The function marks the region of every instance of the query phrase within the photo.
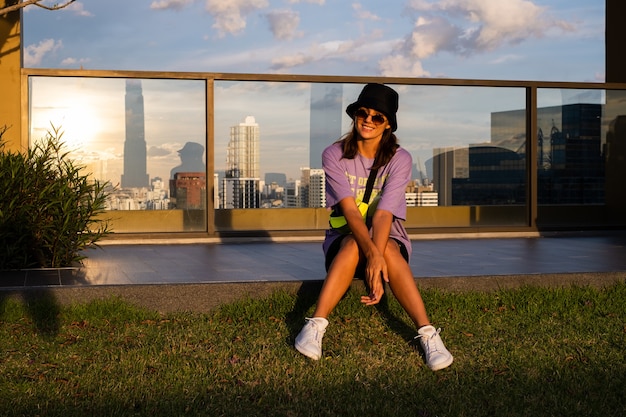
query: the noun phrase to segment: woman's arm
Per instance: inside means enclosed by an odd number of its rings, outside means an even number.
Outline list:
[[[389,238],[393,219],[392,213],[386,210],[376,210],[372,219],[372,236],[371,240],[382,258],[383,269],[378,269],[378,264],[370,263],[368,257],[368,263],[366,269],[366,277],[370,291],[369,296],[362,297],[362,302],[367,305],[373,305],[379,302],[384,292],[383,280],[389,282],[386,262],[384,260],[384,255]]]
[[[353,197],[347,197],[340,201],[339,205],[355,240],[361,251],[366,258],[369,266],[371,264],[381,272],[384,266],[386,277],[386,268],[382,254],[376,246],[370,236],[367,224],[363,221],[363,217],[359,210]]]
[[[365,257],[367,263],[365,271],[366,273],[365,279],[370,289],[370,294],[366,296],[362,297],[362,302],[367,305],[373,305],[378,303],[381,299],[384,292],[384,287],[381,280],[388,281],[387,270],[387,266],[383,256],[389,236],[393,217],[391,213],[385,210],[377,210],[372,220],[372,226],[373,236],[371,237],[368,229],[365,223],[353,197],[349,197],[340,201],[340,206],[348,225],[359,248]]]

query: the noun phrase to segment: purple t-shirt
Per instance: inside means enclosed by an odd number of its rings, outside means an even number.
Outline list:
[[[399,147],[395,154],[389,162],[378,171],[370,199],[370,204],[378,197],[376,209],[387,210],[393,214],[393,218],[390,235],[404,244],[410,256],[411,250],[411,244],[403,224],[406,217],[406,210],[405,189],[411,179],[412,167],[412,158],[409,152]],[[359,154],[353,159],[342,158],[342,143],[334,143],[326,148],[322,154],[322,163],[326,178],[326,204],[328,208],[332,208],[345,198],[351,196],[358,200],[362,199],[365,192],[366,185],[374,159],[366,158]],[[325,254],[332,243],[341,234],[330,227],[326,233],[323,249]]]

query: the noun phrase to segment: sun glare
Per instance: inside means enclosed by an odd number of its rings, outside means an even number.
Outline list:
[[[33,106],[31,140],[37,141],[44,137],[53,127],[63,133],[61,140],[70,151],[84,151],[89,152],[91,147],[102,130],[102,124],[94,105],[88,96],[68,93],[59,101],[59,95],[53,95],[55,101],[47,100],[39,101]]]
[[[83,150],[87,151],[89,147],[93,142],[101,128],[99,120],[94,110],[88,103],[76,101],[66,108],[54,109],[55,117],[51,118],[52,124],[63,132],[62,140],[70,150]]]

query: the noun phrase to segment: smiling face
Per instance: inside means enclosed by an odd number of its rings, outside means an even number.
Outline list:
[[[387,118],[381,113],[373,109],[361,107],[354,114],[354,121],[357,132],[361,139],[366,140],[371,140],[380,141],[386,129],[390,129],[391,127]]]

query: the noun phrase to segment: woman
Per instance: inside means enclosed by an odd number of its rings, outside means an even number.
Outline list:
[[[341,214],[348,225],[341,228],[329,228],[323,245],[327,274],[312,318],[307,318],[304,326],[294,342],[298,351],[315,360],[321,359],[322,351],[322,340],[328,324],[327,318],[348,289],[355,276],[364,278],[370,293],[361,297],[361,302],[368,307],[379,303],[384,292],[383,280],[389,283],[390,288],[417,328],[418,336],[429,368],[433,370],[443,369],[452,363],[453,358],[444,345],[437,330],[431,324],[408,262],[411,244],[402,222],[406,217],[405,189],[411,178],[412,168],[411,154],[399,147],[394,132],[397,128],[396,114],[398,107],[398,94],[390,87],[380,84],[367,84],[359,95],[358,100],[347,107],[346,112],[353,120],[352,131],[323,151],[322,162],[326,177],[326,191],[327,205],[333,208],[333,215]],[[365,217],[359,209],[358,203],[365,200],[368,179],[373,182],[369,208]]]

